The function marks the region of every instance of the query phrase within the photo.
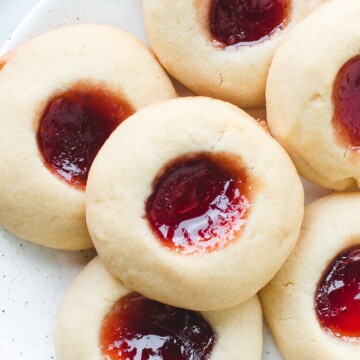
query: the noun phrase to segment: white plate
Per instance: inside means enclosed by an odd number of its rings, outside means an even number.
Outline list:
[[[56,359],[53,342],[53,332],[55,316],[62,297],[66,289],[75,276],[91,258],[95,255],[95,251],[75,252],[68,252],[52,250],[22,241],[16,237],[0,227],[0,359],[23,360],[47,360]],[[141,0],[42,0],[28,15],[21,23],[1,51],[1,53],[9,50],[28,38],[52,29],[65,25],[79,23],[105,23],[128,30],[147,43],[141,12]],[[277,350],[267,328],[265,328],[263,360],[283,360]],[[306,182],[305,183],[307,202],[311,201],[329,192]]]

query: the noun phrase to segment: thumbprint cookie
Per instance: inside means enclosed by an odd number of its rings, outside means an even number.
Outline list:
[[[201,311],[217,310],[233,306],[253,296],[275,275],[291,252],[298,237],[303,215],[303,189],[297,172],[286,152],[253,118],[231,104],[209,98],[197,97],[175,99],[143,109],[131,117],[112,134],[96,158],[90,171],[86,195],[87,224],[96,248],[105,265],[114,276],[122,280],[127,287],[149,298],[175,306]]]
[[[0,59],[0,224],[22,238],[51,247],[71,250],[88,248],[92,246],[85,219],[84,193],[89,169],[96,154],[110,134],[120,123],[137,110],[149,104],[176,96],[170,80],[145,45],[132,36],[117,29],[101,25],[78,25],[59,29],[30,40]]]
[[[167,71],[182,83],[197,94],[213,97],[231,102],[241,107],[260,107],[265,105],[265,86],[269,68],[275,51],[290,29],[315,8],[325,0],[266,0],[257,1],[249,0],[183,0],[179,1],[159,0],[142,0],[146,28],[152,48]]]
[[[305,215],[300,238],[294,252],[277,275],[260,293],[264,312],[279,348],[287,360],[308,359],[352,360],[360,359],[360,225],[358,219],[360,208],[360,194],[354,193],[332,195],[319,200],[306,208]]]
[[[55,336],[57,360],[126,360],[149,359],[176,360],[236,360],[240,358],[244,360],[260,360],[262,349],[262,318],[260,304],[256,296],[241,304],[222,311],[204,312],[195,312],[174,307],[151,300],[127,288],[119,281],[113,278],[105,268],[98,258],[95,258],[82,272],[70,287],[63,301],[58,316]]]
[[[360,41],[360,2],[355,0],[333,0],[321,7],[293,29],[276,53],[270,71],[267,86],[267,118],[270,131],[289,153],[301,175],[323,187],[338,190],[343,190],[359,186],[360,178],[360,53],[358,45]]]

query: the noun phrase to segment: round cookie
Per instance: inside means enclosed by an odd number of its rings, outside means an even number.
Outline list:
[[[119,300],[131,294],[131,290],[127,289],[122,283],[111,276],[102,264],[99,258],[95,258],[81,273],[69,288],[62,303],[58,316],[55,337],[57,356],[59,360],[101,360],[107,353],[108,347],[103,345],[102,336],[106,331],[107,324],[106,319],[108,315]],[[196,359],[223,360],[239,359],[260,360],[262,351],[262,318],[260,304],[256,296],[242,304],[222,311],[200,313],[202,318],[211,329],[214,336],[210,351],[210,356],[195,357]],[[149,348],[156,346],[156,342],[164,341],[151,334],[157,334],[157,326],[151,333],[144,349],[139,349],[135,351],[143,351],[144,357]],[[166,344],[171,350],[172,342],[171,337],[165,332],[162,337],[167,336]],[[148,317],[143,317],[142,324],[146,328],[151,325]],[[116,339],[117,343],[116,347],[121,349],[120,340]],[[136,348],[136,340],[128,343]],[[160,319],[160,328],[165,328]],[[135,354],[127,354],[127,359]],[[182,311],[185,315],[192,312]],[[181,344],[186,348],[187,343]],[[119,312],[118,317],[123,314]],[[128,332],[132,331],[130,326]]]
[[[330,195],[317,201],[306,208],[301,235],[295,250],[277,275],[259,294],[265,315],[279,348],[287,360],[307,359],[351,360],[360,358],[359,288],[360,252],[360,226],[358,220],[358,212],[360,208],[360,195],[356,193]],[[352,251],[352,260],[345,255]],[[356,338],[350,335],[358,334]],[[346,297],[348,302],[343,302]]]
[[[254,119],[233,105],[209,98],[196,97],[171,100],[139,111],[114,132],[99,153],[91,169],[86,194],[86,211],[88,227],[96,248],[105,265],[114,276],[121,279],[126,286],[152,299],[175,306],[201,311],[216,310],[233,306],[251,297],[271,279],[292,251],[299,234],[303,213],[303,189],[295,168],[284,150]],[[225,177],[225,191],[216,192]]]
[[[165,0],[143,0],[143,8],[146,28],[152,48],[167,71],[182,83],[197,94],[218,98],[235,104],[241,107],[260,107],[265,105],[265,86],[269,68],[275,51],[292,27],[302,19],[324,0],[273,0],[265,2],[268,9],[258,9],[259,2],[239,0],[207,0],[203,1],[195,0],[170,1]],[[225,32],[240,29],[234,34],[229,36],[230,40],[225,43],[218,39],[215,23],[223,24],[225,20]],[[264,33],[255,34],[259,28],[264,28]],[[227,27],[226,21],[234,22],[233,26]]]
[[[84,161],[83,154],[76,154],[79,143],[91,143],[92,136],[98,132],[105,141],[106,135],[102,134],[103,122],[93,135],[86,131],[93,114],[101,113],[114,115],[115,126],[128,115],[147,105],[176,96],[172,84],[154,57],[144,45],[134,37],[117,29],[101,25],[78,25],[63,28],[50,32],[28,41],[0,59],[0,158],[0,224],[22,238],[51,247],[72,250],[88,248],[93,246],[85,223],[84,186],[75,186],[68,181],[69,173],[76,166],[66,158],[75,149],[75,158],[80,164]],[[56,168],[46,160],[54,149],[59,152],[55,160],[64,159],[60,168]],[[66,138],[66,123],[72,132],[70,140]],[[57,125],[50,121],[57,116],[59,120]],[[77,125],[78,118],[84,122]],[[92,150],[96,154],[97,148]]]
[[[107,316],[118,301],[132,293],[122,283],[111,276],[102,264],[99,258],[95,258],[81,273],[69,288],[64,298],[58,315],[55,336],[57,355],[59,360],[101,360],[108,348],[102,346],[101,335],[104,331]],[[256,296],[244,303],[223,311],[201,313],[201,316],[212,329],[215,338],[210,357],[202,357],[198,359],[225,360],[242,358],[252,360],[261,359],[262,345],[262,320],[260,304]],[[147,341],[147,348],[151,348],[155,341],[161,340],[152,339]],[[147,349],[142,349],[145,355]],[[167,339],[167,342],[171,344],[171,340]]]
[[[354,144],[348,139],[347,132],[356,131],[359,126],[358,105],[356,83],[359,71],[350,73],[348,81],[346,71],[351,61],[359,55],[360,27],[358,20],[360,13],[360,3],[355,0],[333,0],[321,7],[293,29],[275,55],[269,74],[266,93],[267,103],[267,118],[270,131],[289,153],[301,175],[326,188],[344,190],[358,185],[360,178],[360,158],[358,154],[359,144]]]

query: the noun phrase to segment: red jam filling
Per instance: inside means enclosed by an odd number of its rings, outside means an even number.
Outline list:
[[[324,329],[333,335],[348,341],[356,342],[360,342],[360,245],[339,255],[330,265],[324,274],[319,283],[315,298],[316,312],[321,325]]]
[[[283,26],[287,17],[289,7],[288,0],[212,0],[212,4],[210,8],[210,30],[212,35],[215,40],[228,46],[240,43],[256,42],[265,38],[270,35]]]
[[[171,164],[166,170],[155,182],[151,196],[147,199],[146,208],[147,218],[155,234],[165,246],[171,250],[185,253],[208,252],[222,248],[227,245],[229,241],[233,240],[236,234],[245,224],[247,211],[250,205],[248,198],[249,188],[244,170],[234,167],[234,161],[224,155],[213,155],[202,153],[190,158],[180,159]]]
[[[214,332],[205,319],[198,313],[169,306],[148,299],[136,293],[131,293],[118,301],[104,319],[100,334],[100,345],[103,356],[109,360],[148,360],[152,359],[171,360],[205,360],[209,359],[215,340]]]
[[[90,167],[99,150],[110,135],[122,121],[132,114],[132,108],[116,95],[99,86],[79,85],[63,93],[54,96],[48,103],[40,121],[37,134],[38,145],[46,166],[55,174],[73,186],[84,189],[86,183]]]
[[[333,123],[342,141],[347,147],[354,148],[360,147],[360,56],[357,56],[346,63],[340,70],[336,78],[334,85],[333,92],[334,114]]]

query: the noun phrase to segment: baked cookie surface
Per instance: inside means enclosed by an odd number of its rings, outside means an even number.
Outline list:
[[[150,298],[175,306],[202,311],[223,309],[237,304],[251,297],[268,282],[285,261],[296,243],[303,215],[303,189],[295,169],[286,153],[253,118],[234,106],[218,100],[198,97],[177,99],[149,107],[131,117],[113,133],[96,158],[90,172],[86,195],[87,224],[96,248],[106,267],[128,287]]]
[[[310,359],[351,360],[360,358],[359,286],[360,282],[360,228],[357,216],[360,206],[360,196],[356,193],[330,195],[317,201],[306,208],[305,215],[300,238],[294,251],[281,270],[260,293],[260,297],[264,313],[278,346],[286,359]]]
[[[188,359],[191,353],[194,359],[228,360],[237,359],[260,360],[262,351],[262,320],[260,304],[256,296],[242,304],[222,311],[197,313],[174,308],[147,300],[132,292],[119,281],[114,279],[103,266],[99,258],[95,258],[82,272],[69,288],[62,303],[58,316],[55,337],[58,360],[99,360],[105,357],[112,360],[125,359],[133,359],[153,353],[160,354],[162,359]],[[141,324],[128,325],[124,332],[131,335],[133,327],[137,328],[137,336],[133,338],[127,338],[118,326],[116,330],[119,334],[110,345],[105,341],[109,336],[109,318],[121,301],[131,299],[143,302],[133,314],[131,308],[134,303],[128,302],[127,308],[116,312],[115,323],[130,314],[135,317],[147,312],[149,303],[154,308],[161,309],[175,317],[178,323],[182,323],[182,319],[194,317],[201,320],[200,335],[205,335],[208,349],[207,355],[200,353],[194,355],[186,343],[178,343],[177,334],[168,334],[164,328],[171,326],[171,320],[162,316],[156,317],[153,311],[151,318],[157,318],[158,324],[150,322],[150,317],[142,316]],[[187,356],[182,357],[177,353],[169,357],[169,352],[180,346],[187,349]],[[195,331],[197,326],[189,342],[196,344],[200,334]],[[187,327],[179,337],[184,336],[191,331]],[[211,347],[209,346],[211,334],[212,333]],[[177,317],[176,312],[180,312],[180,318]],[[156,336],[159,330],[162,336]]]
[[[301,175],[323,187],[338,190],[343,190],[357,186],[360,179],[359,152],[359,108],[357,98],[359,91],[356,85],[360,70],[359,56],[360,26],[358,20],[360,12],[360,4],[356,1],[340,1],[336,0],[325,4],[293,29],[278,50],[274,58],[269,74],[267,86],[267,118],[270,131],[289,153]],[[355,143],[348,139],[355,136]]]
[[[260,107],[265,105],[265,84],[272,58],[277,48],[291,28],[325,0],[313,0],[309,1],[295,0],[272,0],[264,2],[229,0],[224,1],[194,0],[169,1],[165,0],[142,0],[145,24],[152,48],[167,71],[182,83],[197,94],[218,98],[235,104],[241,107]],[[266,8],[260,8],[265,2]]]
[[[28,41],[0,59],[0,123],[2,130],[0,134],[0,224],[22,238],[50,247],[74,250],[93,247],[85,224],[84,195],[87,173],[93,159],[86,164],[80,188],[71,181],[71,171],[80,169],[88,151],[87,143],[93,144],[92,137],[99,135],[100,139],[93,150],[93,156],[109,134],[102,134],[102,118],[93,134],[87,126],[98,113],[113,115],[112,129],[134,111],[146,105],[176,96],[170,80],[147,48],[133,36],[111,27],[100,25],[76,25],[50,32]],[[83,152],[77,153],[78,145],[83,146]],[[69,160],[68,155],[75,151],[73,158]],[[58,124],[52,120],[58,116]],[[61,161],[59,167],[53,164]],[[111,110],[115,103],[116,111]]]

